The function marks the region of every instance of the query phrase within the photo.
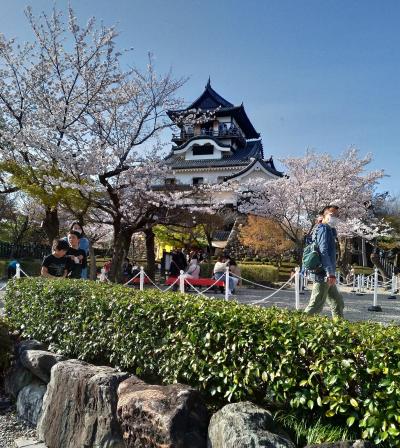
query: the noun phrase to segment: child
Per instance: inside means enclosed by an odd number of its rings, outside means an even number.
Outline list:
[[[52,254],[44,258],[42,265],[41,272],[41,276],[47,278],[66,278],[69,268],[69,259],[65,256],[69,248],[68,242],[64,240],[59,240],[54,244]]]
[[[87,259],[85,250],[80,248],[80,242],[81,234],[76,231],[70,231],[68,234],[68,238],[69,248],[66,256],[70,259],[68,278],[80,279],[82,276],[82,270],[86,268],[87,264]]]

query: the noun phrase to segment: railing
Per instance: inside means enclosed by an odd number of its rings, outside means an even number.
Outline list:
[[[178,134],[173,134],[172,141],[184,141],[196,136],[200,136],[222,138],[236,138],[245,140],[245,138],[240,130],[236,126],[232,126],[228,128],[219,128],[218,130],[208,129],[198,129],[191,131],[183,131]]]
[[[380,262],[385,270],[388,274],[392,274],[394,271],[394,264],[390,262],[385,258],[381,256],[380,258]]]
[[[31,258],[40,259],[47,255],[51,252],[50,246],[41,244],[34,243],[22,244],[16,244],[4,242],[0,242],[0,258],[12,258],[10,257],[19,258]]]

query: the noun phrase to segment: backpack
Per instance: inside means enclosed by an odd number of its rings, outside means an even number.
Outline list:
[[[303,269],[310,271],[315,271],[322,266],[320,252],[317,244],[315,241],[315,236],[316,232],[314,232],[313,237],[311,243],[307,245],[304,249],[303,253],[302,262]]]

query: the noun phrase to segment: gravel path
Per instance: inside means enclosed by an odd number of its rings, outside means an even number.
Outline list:
[[[15,405],[13,405],[3,391],[0,391],[0,448],[15,448],[14,440],[21,437],[30,438],[36,438],[36,431],[19,420],[16,415]]]

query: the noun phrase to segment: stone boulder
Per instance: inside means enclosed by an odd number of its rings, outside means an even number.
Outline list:
[[[29,350],[41,350],[48,351],[48,346],[45,344],[33,339],[22,340],[16,347],[17,356],[20,356],[24,351]]]
[[[181,384],[175,384],[166,386],[152,385],[147,384],[135,377],[131,377],[120,384],[118,391],[118,417],[122,428],[125,447],[168,448],[206,448],[208,416],[207,410],[201,399],[200,395],[196,390]]]
[[[108,448],[123,448],[123,443],[121,429],[116,417],[117,401],[117,391],[119,384],[127,378],[128,374],[119,372],[112,368],[95,366],[76,360],[60,361],[52,367],[51,376],[43,402],[42,412],[38,425],[38,434],[40,439],[44,441],[46,445],[52,448],[72,448],[85,447]]]
[[[15,399],[16,399],[21,389],[30,384],[33,380],[33,374],[27,369],[22,365],[19,359],[16,359],[6,373],[4,379],[4,388],[6,393]]]
[[[238,402],[240,403],[228,404],[212,416],[208,430],[208,448],[259,448],[263,447],[278,448],[295,448],[295,444],[290,440],[288,436],[277,427],[270,412],[257,406],[250,402]]]
[[[43,397],[46,391],[46,385],[38,380],[33,380],[35,381],[26,386],[19,392],[17,402],[17,413],[19,417],[27,423],[32,426],[36,426],[42,409],[42,405]]]
[[[364,440],[357,440],[355,441],[343,441],[333,442],[318,444],[311,444],[306,446],[305,448],[372,448],[376,445],[368,441]]]
[[[50,372],[52,367],[57,363],[66,359],[61,355],[55,354],[51,352],[40,350],[24,350],[20,355],[20,360],[22,365],[30,371],[37,377],[47,384],[50,380]]]

